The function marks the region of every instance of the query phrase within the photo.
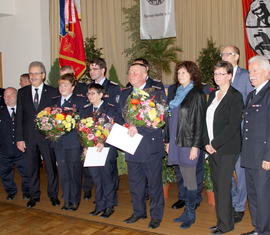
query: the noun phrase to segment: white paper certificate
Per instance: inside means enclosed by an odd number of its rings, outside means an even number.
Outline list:
[[[84,167],[102,166],[104,166],[107,158],[108,153],[110,148],[108,147],[104,147],[101,152],[97,152],[97,147],[89,147],[87,151],[87,152],[84,163]]]
[[[133,155],[135,152],[143,136],[137,133],[132,137],[131,137],[127,134],[128,130],[127,128],[115,123],[106,141],[106,143],[107,143],[120,149],[124,151]]]

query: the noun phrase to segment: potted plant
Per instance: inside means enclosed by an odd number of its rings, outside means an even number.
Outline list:
[[[164,194],[164,198],[167,198],[168,196],[169,183],[176,182],[176,177],[175,173],[174,168],[173,166],[168,166],[168,155],[165,151],[165,156],[162,161],[162,176],[163,186]]]
[[[213,184],[211,176],[210,166],[209,163],[209,159],[208,154],[205,159],[205,165],[204,178],[204,182],[208,199],[208,203],[214,205],[215,205],[215,201],[213,188]]]

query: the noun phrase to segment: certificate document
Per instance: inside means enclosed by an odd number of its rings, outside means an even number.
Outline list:
[[[110,148],[108,147],[104,147],[101,152],[97,152],[97,147],[88,147],[87,153],[85,157],[84,166],[85,167],[103,166],[104,166],[107,158],[108,153]]]
[[[106,143],[107,143],[120,149],[124,151],[133,155],[134,155],[135,152],[143,137],[143,136],[137,133],[132,137],[131,137],[127,134],[128,130],[127,128],[115,123],[106,141]]]

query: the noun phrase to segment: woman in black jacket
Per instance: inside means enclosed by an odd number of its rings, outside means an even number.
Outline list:
[[[224,61],[219,61],[214,67],[214,79],[219,88],[210,94],[206,114],[206,124],[203,141],[206,151],[210,154],[209,159],[215,197],[217,220],[217,225],[210,228],[212,234],[222,234],[230,231],[234,229],[234,222],[231,192],[233,171],[241,150],[241,120],[243,104],[242,94],[231,86],[231,81],[233,70],[231,63]]]
[[[176,64],[175,71],[175,82],[179,85],[176,91],[176,94],[173,100],[169,103],[171,115],[167,124],[165,141],[166,145],[166,150],[168,153],[168,165],[179,165],[184,180],[185,200],[186,207],[183,214],[178,218],[173,221],[177,222],[183,222],[180,227],[184,229],[190,227],[195,221],[195,211],[197,190],[196,173],[196,164],[197,166],[199,152],[202,147],[202,139],[204,127],[206,100],[206,95],[202,92],[201,77],[200,71],[195,63],[190,61],[186,61]]]

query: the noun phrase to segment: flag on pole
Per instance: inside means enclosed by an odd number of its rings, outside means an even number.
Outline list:
[[[76,7],[73,0],[59,0],[60,6],[60,40],[59,61],[60,67],[67,65],[71,66],[74,70],[76,78],[80,78],[86,70],[86,61],[85,57],[83,40],[82,35],[80,24],[78,18]]]
[[[252,57],[256,55],[262,55],[268,57],[270,60],[270,24],[269,20],[270,12],[270,2],[263,0],[242,0],[243,9],[244,29],[245,44],[246,62],[247,67],[248,65],[248,60]]]
[[[149,38],[156,39],[174,37],[176,37],[175,22],[174,4],[174,0],[140,0],[140,38],[143,39],[151,39]]]

